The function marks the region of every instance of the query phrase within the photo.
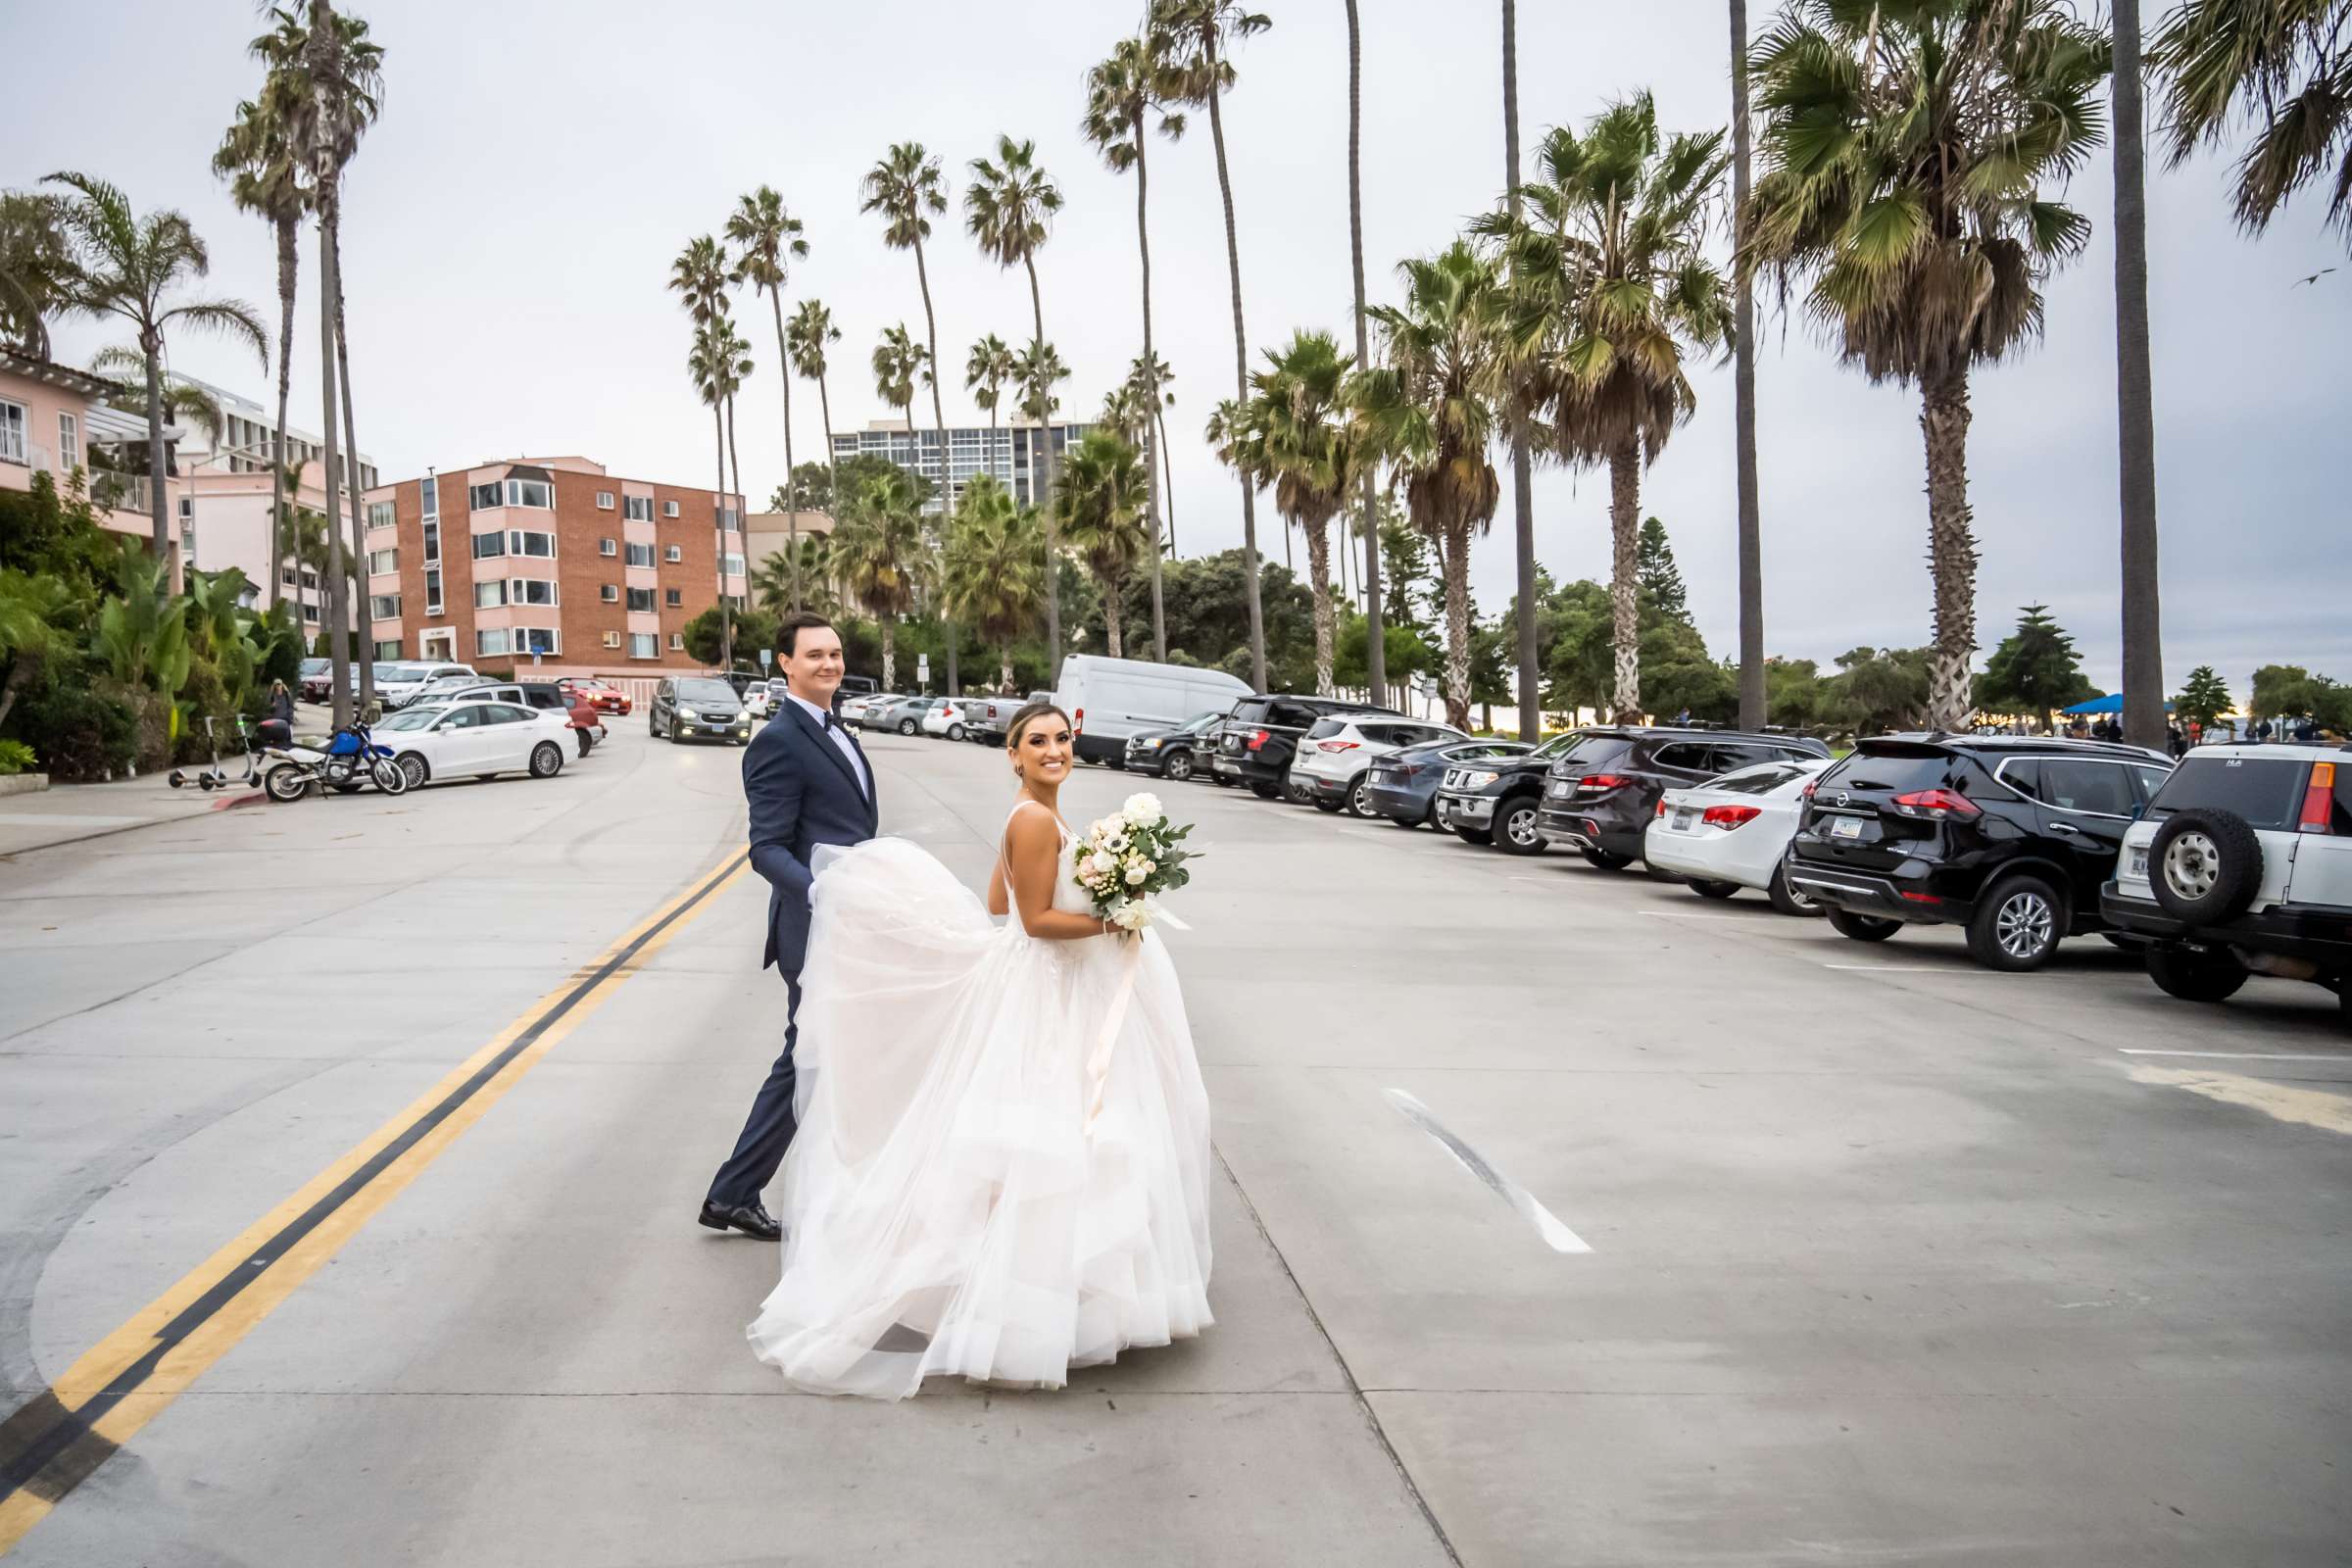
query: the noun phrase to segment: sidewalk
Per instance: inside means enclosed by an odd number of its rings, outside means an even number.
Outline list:
[[[261,790],[237,785],[206,792],[191,784],[174,791],[160,773],[103,784],[53,785],[45,791],[0,797],[0,857],[55,846],[206,814],[211,811],[259,803],[266,799]],[[242,758],[223,763],[233,780],[242,775]]]

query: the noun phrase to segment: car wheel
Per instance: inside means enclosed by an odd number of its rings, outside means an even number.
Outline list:
[[[1343,809],[1343,802],[1324,798],[1318,795],[1312,803],[1319,811],[1329,814],[1339,814]]]
[[[1194,776],[1194,765],[1191,751],[1181,748],[1163,755],[1163,775],[1173,782],[1187,782]]]
[[[1261,800],[1275,800],[1283,793],[1283,787],[1280,783],[1253,781],[1250,784],[1250,791]]]
[[[1210,776],[1212,783],[1219,788],[1231,788],[1235,786],[1236,781],[1222,774],[1212,772]]]
[[[1615,854],[1601,849],[1589,847],[1579,851],[1580,855],[1589,864],[1600,869],[1612,871],[1623,870],[1632,864],[1632,858]]]
[[[919,726],[916,720],[910,718],[901,721],[898,727],[899,733],[903,736],[910,737],[916,734]]]
[[[2213,808],[2192,808],[2173,812],[2159,828],[2149,846],[2149,871],[2154,898],[2165,912],[2192,926],[2214,925],[2235,918],[2251,906],[2263,874],[2263,846],[2253,827],[2238,813]]]
[[[1866,915],[1833,906],[1825,911],[1832,928],[1849,939],[1866,942],[1879,942],[1886,940],[1900,930],[1903,922],[1894,919]]]
[[[1483,847],[1492,846],[1494,841],[1493,832],[1488,829],[1458,826],[1452,830],[1465,843]]]
[[[1286,767],[1281,780],[1281,792],[1284,798],[1294,804],[1306,804],[1315,797],[1312,783],[1299,780],[1293,770]]]
[[[2043,967],[2068,930],[2068,916],[2063,897],[2052,884],[2035,875],[2020,874],[2002,879],[1980,899],[1966,931],[1970,954],[1985,967],[2012,972],[2026,972]]]
[[[1519,856],[1541,855],[1548,847],[1540,830],[1541,803],[1536,797],[1522,796],[1504,802],[1497,811],[1494,831],[1494,843],[1506,853]]]
[[[264,776],[265,791],[272,801],[283,803],[299,800],[309,789],[309,777],[303,768],[293,763],[282,763],[270,769]]]
[[[1401,817],[1391,816],[1387,818],[1393,826],[1408,831],[1415,830],[1423,824],[1414,820]]]
[[[964,727],[960,724],[951,724],[947,731],[947,738],[956,742],[962,742],[966,737]]]
[[[1777,868],[1765,891],[1768,899],[1775,910],[1785,915],[1803,917],[1816,917],[1823,913],[1822,907],[1789,884],[1785,863]]]
[[[562,749],[551,742],[542,742],[534,748],[531,754],[529,770],[532,776],[539,778],[554,777],[563,767],[564,760]]]
[[[1369,799],[1369,780],[1368,773],[1358,775],[1348,786],[1345,798],[1348,811],[1360,818],[1371,818],[1375,813]]]
[[[2248,971],[2242,962],[2230,953],[2198,953],[2176,947],[2151,947],[2147,954],[2147,971],[2157,987],[2169,996],[2189,1002],[2221,1003],[2238,991],[2248,978]]]
[[[408,787],[412,789],[420,787],[428,781],[430,774],[429,766],[422,756],[408,752],[397,759],[397,765],[408,781]]]
[[[1692,878],[1688,880],[1688,886],[1699,896],[1712,900],[1728,900],[1740,891],[1740,885],[1733,882]]]

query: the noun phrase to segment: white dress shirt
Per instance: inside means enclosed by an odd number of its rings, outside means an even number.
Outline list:
[[[870,777],[861,755],[845,728],[836,722],[827,709],[805,699],[787,689],[788,700],[794,702],[826,731],[830,740],[851,763],[854,776],[858,780],[862,793],[869,802],[872,798]]]

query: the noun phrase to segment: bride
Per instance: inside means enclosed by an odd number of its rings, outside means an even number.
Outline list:
[[[905,1398],[934,1374],[1035,1388],[1061,1388],[1071,1368],[1111,1361],[1123,1348],[1164,1345],[1209,1327],[1208,1109],[1173,967],[1157,936],[1109,932],[1073,877],[1056,798],[1073,762],[1072,726],[1057,708],[1038,702],[1013,717],[1006,744],[1020,791],[1004,828],[986,906],[932,857],[904,839],[872,839],[820,861],[800,1019],[800,1127],[785,1164],[783,1277],[747,1332],[757,1353],[812,1392]],[[1089,1057],[1115,1029],[1100,1111],[1090,1116]]]

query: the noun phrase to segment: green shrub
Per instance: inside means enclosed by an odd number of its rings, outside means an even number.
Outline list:
[[[25,744],[46,762],[47,770],[60,781],[96,780],[126,769],[136,756],[134,719],[130,708],[116,695],[99,690],[100,667],[85,656],[48,660],[37,685],[24,693],[8,719],[14,739]]]
[[[35,764],[35,755],[31,747],[20,741],[12,740],[0,740],[0,776],[16,775],[32,770]]]

